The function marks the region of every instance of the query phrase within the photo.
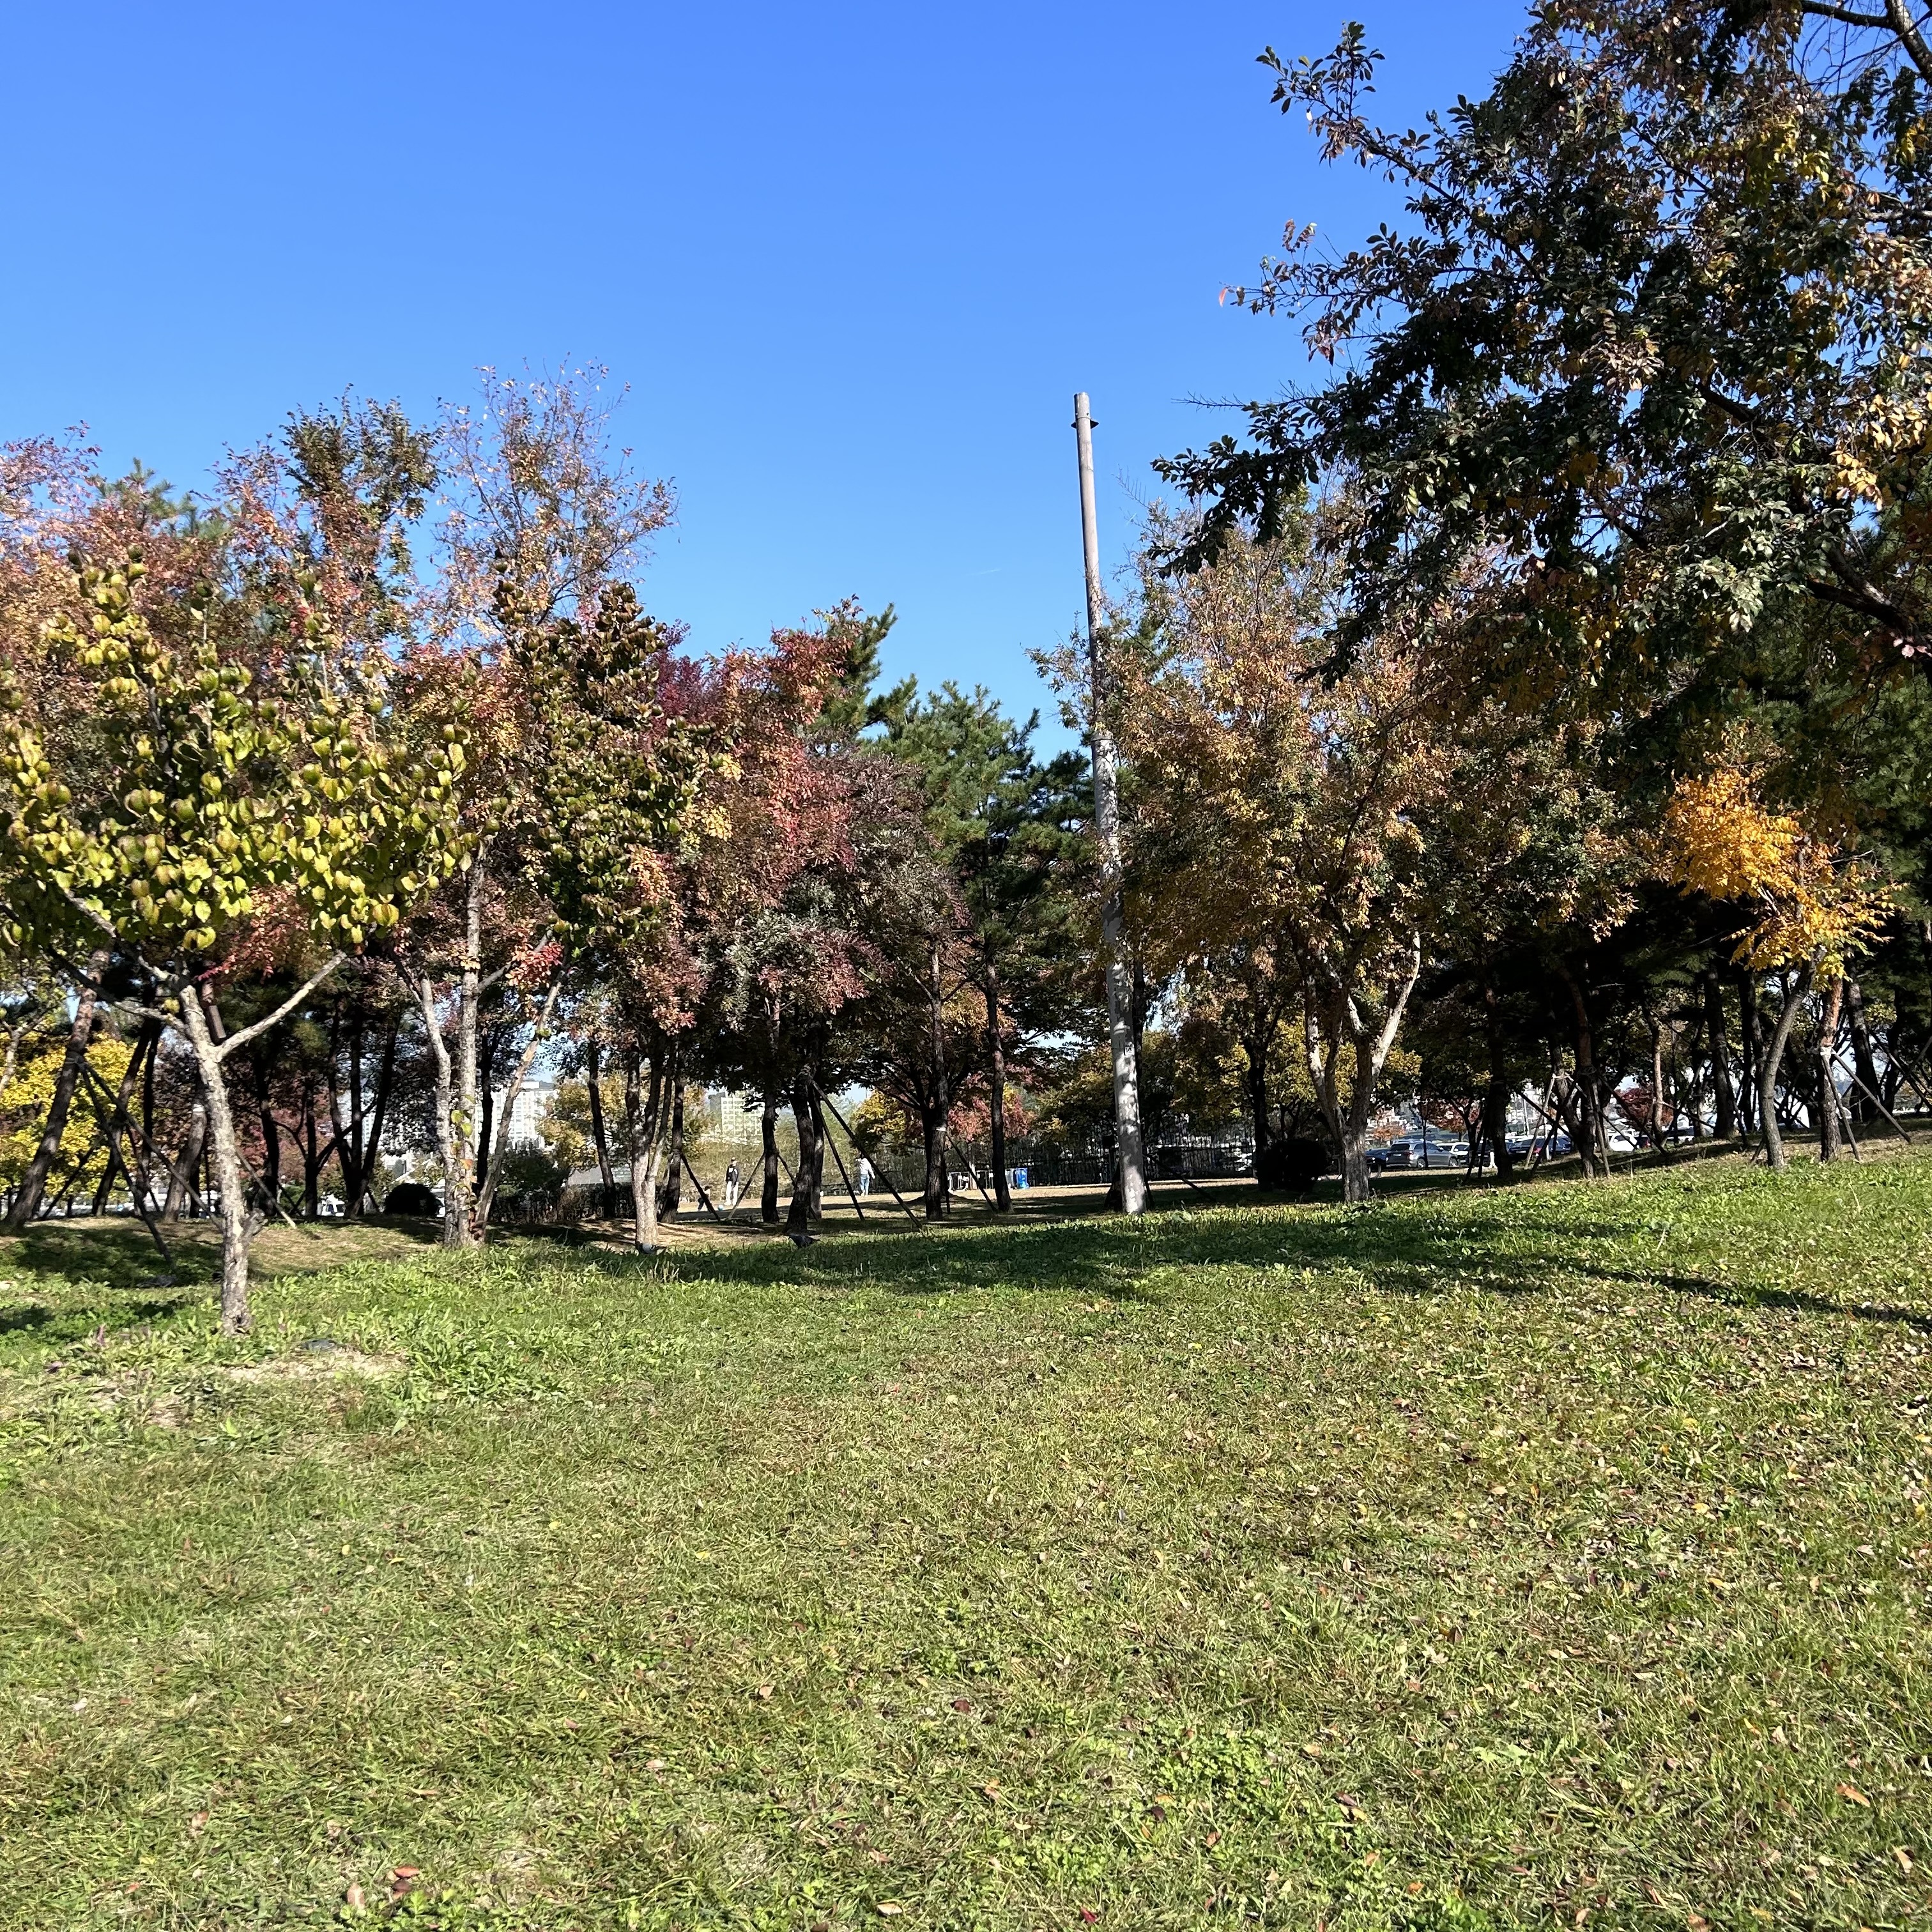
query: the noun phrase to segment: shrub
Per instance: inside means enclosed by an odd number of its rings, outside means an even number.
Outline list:
[[[1309,1137],[1296,1136],[1274,1142],[1257,1152],[1253,1168],[1257,1181],[1262,1189],[1301,1194],[1310,1192],[1318,1180],[1332,1170],[1334,1164],[1330,1149],[1322,1142]]]
[[[392,1188],[384,1203],[383,1210],[386,1214],[420,1218],[437,1218],[441,1213],[441,1204],[433,1190],[422,1183],[406,1180]]]

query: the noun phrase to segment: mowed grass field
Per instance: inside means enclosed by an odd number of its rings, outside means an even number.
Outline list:
[[[802,1256],[782,1241],[684,1249],[654,1265],[525,1240],[451,1258],[394,1232],[277,1237],[252,1339],[219,1344],[205,1285],[165,1282],[126,1230],[55,1230],[0,1246],[0,1924],[63,1928],[374,1924],[514,1928],[1176,1927],[1907,1926],[1932,1917],[1932,1166],[1914,1157],[1774,1178],[1736,1162],[1616,1183],[1421,1192],[1370,1210],[1253,1204],[1049,1225],[839,1234]]]

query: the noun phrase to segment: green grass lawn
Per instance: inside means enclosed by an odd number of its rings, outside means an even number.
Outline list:
[[[1772,1177],[1732,1162],[1613,1184],[1420,1192],[1378,1209],[1210,1205],[1148,1219],[838,1234],[802,1256],[782,1241],[686,1248],[656,1265],[527,1240],[454,1258],[394,1232],[275,1236],[250,1341],[218,1343],[201,1250],[172,1286],[125,1228],[55,1230],[0,1246],[0,1923],[36,1928],[376,1923],[544,1928],[1082,1927],[1901,1926],[1932,1916],[1931,1166],[1913,1159]]]

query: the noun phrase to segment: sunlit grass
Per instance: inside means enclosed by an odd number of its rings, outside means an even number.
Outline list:
[[[383,1916],[398,1883],[422,1923],[596,1927],[1391,1925],[1899,1925],[1932,1904],[1925,1459],[1932,1428],[1932,1167],[1899,1161],[1776,1178],[1733,1165],[1587,1188],[1432,1191],[1362,1215],[1326,1207],[1164,1211],[1138,1228],[1103,1220],[686,1250],[656,1266],[528,1241],[455,1258],[400,1236],[329,1229],[316,1251],[284,1229],[249,1342],[217,1344],[206,1288],[164,1282],[134,1237],[62,1230],[0,1246],[0,1535],[8,1570],[0,1657],[0,1919],[11,1926],[238,1926]]]

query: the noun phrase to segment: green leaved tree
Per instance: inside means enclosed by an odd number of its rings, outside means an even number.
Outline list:
[[[352,659],[310,608],[284,625],[210,625],[211,594],[182,622],[158,626],[139,604],[142,561],[133,554],[113,565],[83,564],[42,634],[40,675],[24,678],[13,658],[0,668],[0,934],[19,952],[62,959],[75,982],[101,993],[108,973],[134,1010],[176,1030],[192,1052],[206,1102],[222,1233],[221,1328],[238,1334],[250,1325],[248,1250],[268,1212],[245,1170],[224,1070],[234,1054],[282,1020],[370,936],[397,924],[407,902],[446,874],[458,857],[446,803],[465,761],[460,731],[406,752],[385,699],[380,658]],[[248,1026],[230,1032],[218,1003],[223,980],[249,967],[299,956],[312,968],[292,997]],[[85,730],[50,732],[49,706],[63,720],[85,717]]]

